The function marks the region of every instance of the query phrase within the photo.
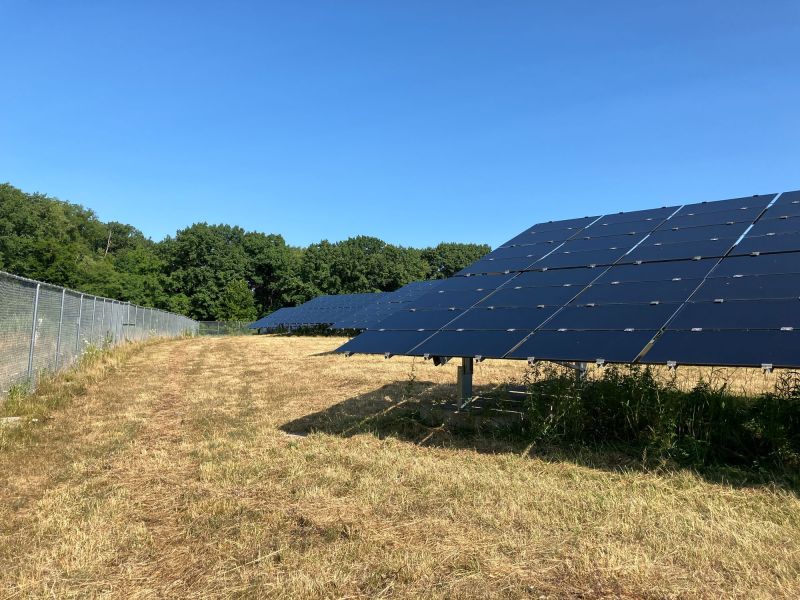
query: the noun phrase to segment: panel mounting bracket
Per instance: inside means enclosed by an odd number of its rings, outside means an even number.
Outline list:
[[[771,363],[764,363],[760,365],[762,370],[764,374],[771,373],[773,372],[773,364]]]
[[[677,362],[673,360],[668,360],[670,361],[667,361],[666,365],[669,370],[674,371],[677,369]]]

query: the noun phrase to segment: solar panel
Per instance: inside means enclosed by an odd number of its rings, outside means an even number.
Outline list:
[[[680,260],[665,262],[634,264],[626,264],[614,266],[601,274],[597,279],[596,284],[609,283],[661,281],[679,279],[703,279],[714,267],[718,261],[714,259],[695,260]]]
[[[695,301],[738,300],[775,299],[788,299],[800,297],[800,274],[752,275],[740,277],[719,277],[706,279],[691,299]]]
[[[445,280],[431,280],[410,283],[391,293],[385,293],[377,298],[375,302],[369,303],[362,308],[342,315],[331,325],[331,329],[371,329],[384,319],[407,307],[408,303],[431,291],[438,289]]]
[[[798,251],[784,254],[770,254],[755,256],[733,256],[724,258],[716,269],[711,273],[709,277],[738,277],[746,275],[765,274],[781,274],[800,273],[800,248]]]
[[[527,331],[485,331],[465,330],[463,331],[440,331],[413,349],[413,354],[419,356],[425,355],[438,356],[464,356],[488,358],[501,358],[513,347],[525,338],[531,332]]]
[[[678,278],[652,281],[642,281],[611,283],[596,283],[585,289],[578,297],[575,302],[582,304],[611,304],[615,303],[628,304],[660,302],[683,302],[700,284],[702,279],[687,279]]]
[[[646,304],[612,304],[589,306],[566,306],[544,327],[549,330],[638,330],[642,329],[657,330],[663,326],[667,320],[679,307],[680,303],[651,303]]]
[[[417,309],[412,310],[404,309],[396,312],[380,322],[378,327],[383,328],[397,330],[429,330],[436,331],[441,328],[454,319],[458,318],[464,311],[453,309],[429,309],[431,310]]]
[[[510,285],[487,296],[476,305],[480,307],[519,307],[558,306],[563,305],[574,297],[583,286],[576,288],[570,286],[530,287],[510,286]]]
[[[789,350],[785,345],[799,339],[792,334],[800,323],[800,191],[619,213],[536,224],[443,283],[439,289],[410,302],[403,314],[377,324],[377,331],[362,342],[356,337],[342,351],[459,357],[507,358],[566,361],[643,362],[754,366],[772,362],[777,366],[800,366],[800,344]],[[770,342],[784,344],[780,349],[769,349]],[[712,348],[718,342],[726,348]]]
[[[763,299],[753,300],[739,300],[719,302],[688,302],[670,324],[669,329],[697,331],[708,329],[719,330],[723,329],[736,330],[769,329],[775,330],[800,328],[800,300],[796,298],[789,300],[784,299],[768,300]]]
[[[749,222],[740,222],[736,223],[728,223],[697,227],[672,227],[658,230],[653,232],[648,238],[648,242],[653,243],[659,242],[666,244],[685,242],[695,242],[719,239],[736,239],[747,230],[750,225]]]
[[[534,329],[538,327],[554,314],[557,308],[553,306],[527,307],[477,307],[466,311],[441,328],[448,330],[489,330]]]
[[[641,361],[645,363],[664,364],[673,363],[689,365],[714,366],[718,365],[748,367],[766,365],[777,367],[798,367],[798,348],[800,348],[800,331],[754,331],[728,330],[718,331],[704,330],[699,332],[683,331],[666,331]]]
[[[337,349],[337,352],[373,354],[388,354],[411,355],[411,350],[432,334],[430,332],[408,331],[393,331],[367,330]]]
[[[506,358],[564,361],[594,362],[600,360],[605,362],[632,363],[656,333],[655,331],[540,331],[535,333],[521,345],[509,353]]]

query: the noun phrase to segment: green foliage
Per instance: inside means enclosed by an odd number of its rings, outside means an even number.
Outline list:
[[[530,421],[530,434],[536,442],[550,444],[562,441],[586,444],[615,444],[636,449],[649,461],[671,460],[690,465],[738,464],[750,467],[774,466],[800,469],[800,381],[796,373],[785,375],[772,393],[749,398],[731,393],[726,384],[702,380],[688,391],[680,390],[674,379],[666,382],[657,379],[650,368],[638,366],[606,367],[599,377],[579,379],[569,370],[545,363],[534,366],[527,376],[527,410]]]
[[[220,306],[217,312],[218,320],[229,321],[254,321],[257,317],[257,312],[253,295],[246,281],[242,279],[238,279],[228,283],[224,290],[219,302]]]
[[[487,245],[452,243],[441,243],[434,247],[423,250],[421,255],[431,268],[430,279],[442,279],[449,278],[462,269],[490,252],[491,248]]]
[[[383,291],[392,291],[414,280],[449,277],[490,250],[487,246],[443,243],[423,250],[392,245],[373,237],[360,236],[334,243],[323,241],[305,248],[290,247],[280,235],[251,232],[229,225],[194,224],[157,243],[148,239],[135,227],[117,222],[103,223],[91,210],[39,194],[27,194],[6,183],[0,186],[0,269],[24,276],[116,299],[173,311],[201,320],[254,319],[282,307],[300,304],[318,295]]]

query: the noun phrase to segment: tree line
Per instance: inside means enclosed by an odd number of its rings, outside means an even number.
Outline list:
[[[9,184],[0,184],[0,270],[98,295],[176,312],[200,320],[251,320],[282,307],[300,304],[318,295],[392,291],[414,280],[449,277],[490,250],[487,245],[448,243],[422,249],[391,245],[375,237],[357,236],[338,242],[323,241],[304,247],[289,246],[281,235],[247,231],[235,225],[196,223],[157,243],[131,225],[115,222],[102,222],[92,210],[45,195],[26,193]]]

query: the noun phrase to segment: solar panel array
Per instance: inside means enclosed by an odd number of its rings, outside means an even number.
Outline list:
[[[400,310],[427,292],[434,290],[442,280],[429,280],[410,283],[394,292],[384,292],[361,294],[348,294],[319,296],[297,307],[288,307],[282,308],[251,324],[249,328],[269,331],[326,325],[334,329],[369,329],[395,312]]]
[[[344,316],[331,325],[333,329],[368,329],[373,328],[383,320],[396,312],[405,308],[412,302],[424,294],[437,288],[442,280],[430,280],[410,283],[396,291],[382,294],[372,303],[367,304],[362,308]]]
[[[250,325],[252,329],[274,330],[284,328],[294,328],[330,325],[365,307],[378,301],[389,293],[384,292],[372,293],[328,295],[319,296],[297,307],[282,308]]]
[[[800,366],[800,192],[788,192],[536,224],[407,306],[341,347],[340,352],[568,361],[632,362],[749,366]]]

